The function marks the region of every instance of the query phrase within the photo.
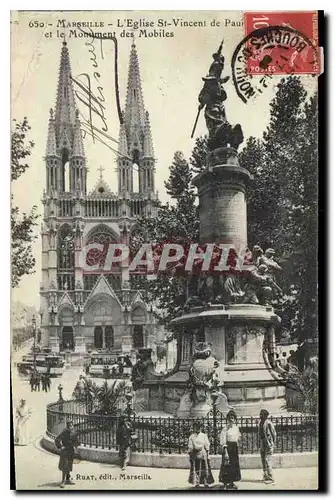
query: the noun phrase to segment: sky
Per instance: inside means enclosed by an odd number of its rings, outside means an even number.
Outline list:
[[[45,165],[44,161],[49,111],[55,104],[62,38],[65,33],[71,60],[72,76],[81,79],[80,74],[87,73],[93,78],[94,71],[100,72],[99,84],[103,89],[106,106],[105,115],[108,127],[107,133],[113,138],[118,139],[119,125],[115,97],[114,74],[114,44],[109,40],[102,41],[103,59],[101,54],[99,41],[95,43],[98,68],[94,69],[87,38],[80,38],[81,32],[72,23],[89,22],[98,25],[90,28],[95,32],[115,32],[119,45],[118,63],[120,96],[122,109],[125,102],[129,55],[134,33],[138,53],[145,109],[149,111],[156,162],[156,188],[162,201],[167,201],[164,185],[174,153],[179,150],[188,158],[198,136],[206,133],[204,115],[200,115],[194,139],[190,137],[197,112],[198,96],[203,84],[202,77],[206,75],[212,60],[211,56],[224,38],[225,69],[222,76],[232,76],[231,59],[234,51],[245,35],[242,12],[225,11],[146,11],[24,12],[12,12],[11,29],[11,117],[20,120],[26,116],[31,126],[29,138],[36,143],[29,161],[30,167],[23,176],[12,184],[14,201],[24,213],[37,204],[38,212],[42,214],[41,198],[45,187]],[[269,116],[269,105],[281,77],[275,76],[263,93],[245,103],[238,97],[231,78],[225,86],[228,98],[225,104],[227,117],[232,124],[240,123],[246,140],[251,134],[260,137],[268,124]],[[99,177],[99,167],[104,167],[103,175],[112,191],[117,191],[115,153],[101,143],[95,143],[86,135],[84,142],[88,168],[88,191],[92,190]],[[39,307],[39,289],[41,277],[41,241],[38,229],[38,238],[33,246],[36,263],[36,274],[23,277],[19,287],[12,293],[12,299]],[[316,89],[316,79],[305,75],[302,79],[310,94]],[[154,27],[134,29],[136,24],[154,23]],[[161,35],[173,32],[173,36],[143,36],[141,29],[147,29],[146,34]],[[82,115],[87,115],[84,105],[77,101],[78,107]],[[186,22],[194,24],[200,22],[206,26],[183,26]],[[63,20],[72,26],[65,29],[61,26]]]

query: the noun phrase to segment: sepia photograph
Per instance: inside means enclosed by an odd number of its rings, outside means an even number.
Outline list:
[[[164,490],[177,491],[318,491],[319,405],[318,205],[319,201],[319,79],[324,71],[321,25],[323,11],[163,11],[131,10],[50,11],[11,11],[11,126],[11,329],[12,445],[16,491]]]

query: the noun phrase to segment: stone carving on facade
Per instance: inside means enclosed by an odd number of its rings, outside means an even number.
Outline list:
[[[55,249],[56,247],[56,238],[57,232],[59,228],[59,223],[57,223],[54,219],[50,219],[48,222],[49,243],[50,250],[51,249]]]
[[[84,221],[80,219],[76,219],[73,225],[72,229],[75,240],[75,248],[77,249],[81,249],[82,245],[82,238],[84,230],[85,225]]]
[[[229,79],[229,75],[223,78],[221,76],[224,69],[225,60],[222,54],[223,41],[217,52],[213,54],[213,61],[210,67],[208,75],[202,78],[204,85],[198,97],[199,103],[198,113],[205,107],[204,113],[207,127],[209,133],[208,146],[209,150],[213,150],[219,148],[229,146],[237,150],[243,139],[243,135],[241,127],[239,124],[234,127],[227,121],[224,102],[227,98],[226,92],[223,86]]]
[[[118,226],[121,234],[129,234],[129,233],[131,229],[131,224],[127,221],[123,221],[125,220],[118,222]]]
[[[77,280],[75,284],[75,288],[78,290],[83,290],[83,284],[82,280]]]
[[[57,293],[55,292],[50,292],[48,297],[49,309],[50,314],[55,314],[58,312],[57,301]]]
[[[56,290],[54,289],[58,288],[56,286],[55,280],[52,280],[50,284],[50,289]]]

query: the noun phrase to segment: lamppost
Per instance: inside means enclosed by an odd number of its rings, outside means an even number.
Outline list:
[[[34,352],[34,373],[36,370],[36,319],[35,314],[33,314],[32,319],[33,336],[34,338],[33,348]]]
[[[125,415],[129,418],[137,416],[133,409],[132,406],[133,398],[132,391],[131,393],[130,391],[125,394],[126,403],[126,407],[123,413]]]
[[[59,398],[58,400],[59,402],[63,402],[64,400],[62,395],[63,387],[61,384],[59,384],[57,389],[58,389],[59,394]]]
[[[222,416],[222,413],[217,408],[217,401],[219,394],[220,393],[215,390],[213,390],[210,394],[212,402],[212,408],[209,412],[207,416],[210,417],[212,416],[213,424],[213,440],[214,454],[217,454],[218,449],[217,422],[217,417]]]

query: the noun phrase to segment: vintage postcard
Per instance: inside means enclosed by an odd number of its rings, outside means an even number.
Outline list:
[[[11,191],[12,254],[11,355],[13,442],[16,490],[244,490],[318,490],[318,301],[317,294],[319,78],[323,70],[319,11],[156,11],[12,11],[11,18]]]

